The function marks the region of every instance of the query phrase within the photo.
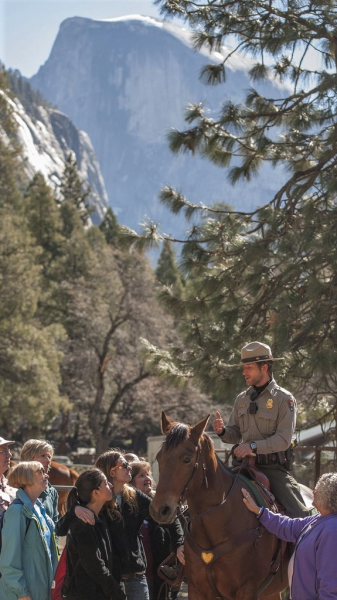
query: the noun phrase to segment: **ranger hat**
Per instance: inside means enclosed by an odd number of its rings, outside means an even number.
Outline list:
[[[6,440],[2,437],[0,437],[0,446],[7,444],[7,445],[10,444],[15,444],[16,442],[14,441]]]
[[[271,348],[267,345],[258,341],[254,341],[244,346],[241,351],[241,364],[256,362],[274,361],[283,360],[283,358],[273,358]]]

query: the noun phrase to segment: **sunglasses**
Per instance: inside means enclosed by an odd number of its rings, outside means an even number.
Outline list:
[[[122,464],[116,466],[112,468],[111,467],[111,471],[113,471],[119,468],[123,468],[128,469],[130,465],[129,464],[127,461],[123,461]]]

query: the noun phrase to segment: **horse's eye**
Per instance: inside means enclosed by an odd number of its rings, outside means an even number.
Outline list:
[[[184,457],[183,459],[183,463],[188,464],[191,462],[192,458],[190,457]]]

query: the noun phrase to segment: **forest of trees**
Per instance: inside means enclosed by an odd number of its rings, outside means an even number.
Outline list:
[[[31,436],[42,436],[52,440],[60,453],[75,449],[79,446],[94,446],[99,453],[112,444],[142,452],[146,452],[146,436],[160,434],[160,412],[163,407],[173,416],[187,417],[192,404],[194,414],[204,416],[210,401],[206,396],[189,386],[178,389],[163,382],[148,369],[141,340],[165,348],[178,342],[173,320],[159,304],[157,297],[160,286],[153,269],[142,252],[131,252],[121,249],[119,241],[120,227],[111,209],[107,211],[104,221],[98,226],[91,225],[90,219],[89,190],[80,180],[75,159],[70,154],[65,162],[62,184],[55,193],[39,172],[27,181],[20,148],[17,144],[15,122],[6,98],[12,93],[4,69],[1,74],[0,113],[1,117],[0,156],[0,391],[1,401],[0,424],[1,435],[21,442]],[[173,255],[166,259],[164,249],[162,277],[177,269]]]

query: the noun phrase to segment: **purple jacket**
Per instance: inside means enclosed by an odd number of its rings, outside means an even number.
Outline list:
[[[325,516],[317,515],[304,518],[291,518],[270,512],[268,509],[264,509],[260,517],[260,522],[267,530],[283,540],[296,543],[295,552],[293,577],[291,590],[292,594],[292,600],[337,600],[337,565],[336,561],[337,549],[337,512]],[[306,528],[302,538],[301,533],[305,527]]]

